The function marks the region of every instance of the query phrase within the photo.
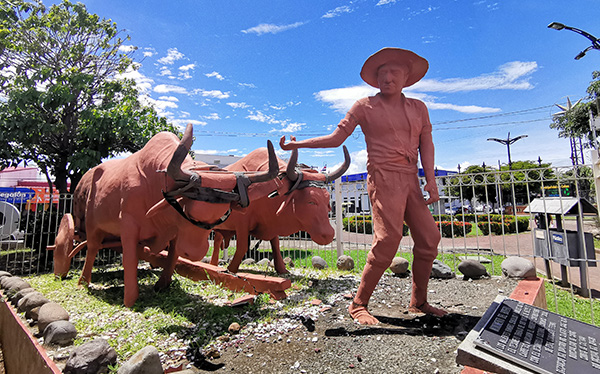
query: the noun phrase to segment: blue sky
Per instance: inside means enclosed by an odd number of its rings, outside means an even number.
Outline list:
[[[458,165],[507,163],[507,148],[486,138],[529,135],[511,146],[512,160],[542,160],[558,166],[570,164],[569,141],[557,138],[557,132],[549,128],[552,114],[561,110],[553,104],[564,104],[568,96],[573,102],[585,96],[593,70],[600,70],[600,51],[591,51],[580,61],[573,58],[590,44],[587,39],[572,32],[548,29],[547,24],[556,21],[585,30],[600,37],[600,9],[598,1],[513,1],[460,1],[372,0],[268,1],[264,0],[208,1],[192,0],[162,1],[83,0],[89,11],[113,20],[132,39],[125,46],[137,46],[134,57],[140,69],[128,75],[138,80],[145,99],[176,124],[194,123],[196,140],[192,148],[197,152],[243,156],[256,148],[265,146],[267,139],[277,143],[281,135],[295,135],[300,139],[330,133],[355,100],[377,92],[360,80],[359,71],[366,58],[380,48],[391,46],[412,50],[429,60],[430,68],[423,80],[405,91],[407,96],[421,99],[429,106],[438,168],[457,170]],[[329,169],[342,161],[341,149],[301,150],[299,161],[321,168],[326,164]],[[366,152],[362,132],[357,131],[345,142],[353,158],[351,172],[365,172]]]

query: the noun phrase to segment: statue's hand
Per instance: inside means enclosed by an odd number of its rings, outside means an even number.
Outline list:
[[[296,140],[295,136],[290,136],[290,142],[286,144],[285,145],[286,136],[284,135],[280,138],[280,142],[279,143],[282,150],[292,150],[297,148],[294,143]]]
[[[439,193],[436,182],[429,182],[425,185],[424,190],[429,193],[429,198],[424,202],[428,205],[436,202],[439,201]]]

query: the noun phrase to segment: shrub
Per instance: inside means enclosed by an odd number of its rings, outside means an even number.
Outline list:
[[[457,214],[454,216],[456,219],[456,220],[464,222],[468,222],[472,223],[475,222],[475,215],[473,214]]]
[[[450,238],[455,237],[462,237],[470,232],[472,228],[472,224],[468,222],[450,221],[435,221],[439,229],[441,225],[441,233],[442,237]]]
[[[490,226],[489,222],[485,221],[481,221],[477,223],[478,227],[484,236],[489,235],[490,230]]]
[[[372,226],[372,215],[365,215],[363,216],[357,216],[347,217],[343,219],[343,226],[344,230],[351,232],[359,233],[372,234],[373,233]],[[408,226],[404,222],[403,227],[403,236],[407,236],[409,232]]]
[[[435,221],[450,221],[454,220],[454,217],[457,217],[445,214],[434,214],[433,217]]]

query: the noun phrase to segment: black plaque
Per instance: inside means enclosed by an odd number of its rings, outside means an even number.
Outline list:
[[[596,373],[600,374],[600,328],[527,304],[508,298],[499,303],[492,306],[495,310],[473,343],[479,347],[538,373],[579,374]]]

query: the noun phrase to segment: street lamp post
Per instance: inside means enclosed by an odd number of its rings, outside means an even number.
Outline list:
[[[523,138],[528,137],[528,135],[521,135],[514,138],[510,138],[510,133],[509,131],[508,136],[506,139],[493,138],[488,138],[487,141],[494,141],[498,142],[507,146],[508,158],[508,162],[509,170],[512,170],[511,164],[512,165],[511,159],[510,146],[510,145]]]
[[[575,58],[577,60],[582,59],[589,50],[593,49],[600,50],[600,40],[592,35],[580,29],[564,25],[564,24],[556,22],[552,22],[548,27],[557,30],[562,30],[564,29],[572,31],[581,35],[585,37],[590,40],[592,44],[584,50],[579,53]]]
[[[494,141],[498,142],[507,146],[508,158],[508,162],[509,170],[512,170],[512,165],[510,149],[510,145],[523,138],[527,137],[529,135],[521,135],[514,138],[510,138],[510,132],[508,132],[508,137],[505,139],[493,138],[489,138],[486,140],[490,141]],[[514,196],[511,199],[511,203],[513,210],[513,214],[516,215]]]

